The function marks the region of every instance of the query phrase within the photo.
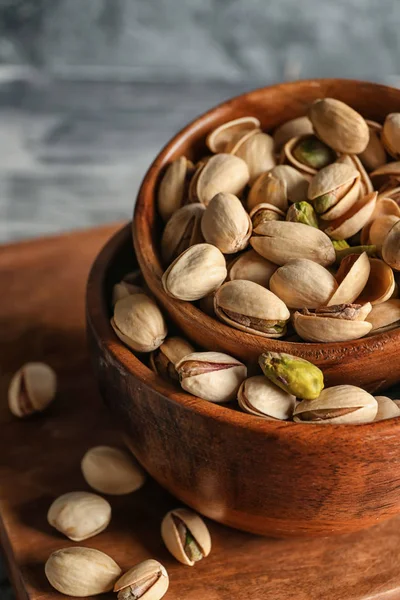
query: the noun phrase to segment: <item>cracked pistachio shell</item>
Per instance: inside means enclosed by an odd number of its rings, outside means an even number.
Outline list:
[[[193,169],[193,164],[187,158],[182,156],[173,161],[167,168],[161,181],[158,193],[158,210],[163,220],[167,221],[173,213],[181,207],[185,200],[188,176],[190,175]]]
[[[221,125],[212,131],[206,138],[206,144],[210,151],[214,153],[223,153],[228,151],[227,148],[233,141],[239,139],[251,131],[256,130],[260,128],[260,122],[256,117],[248,116],[232,120]]]
[[[247,370],[246,366],[236,359],[223,353],[215,352],[196,352],[186,356],[176,364],[176,369],[179,375],[181,386],[184,390],[203,399],[213,402],[220,403],[227,402],[235,398],[239,387],[241,383],[247,376]]]
[[[376,246],[379,250],[382,249],[383,244],[389,232],[392,228],[400,219],[398,216],[392,215],[383,215],[373,220],[369,229],[369,243]]]
[[[375,208],[377,197],[377,192],[373,192],[358,199],[356,203],[344,214],[340,217],[330,221],[329,226],[325,229],[325,233],[333,239],[340,240],[350,238],[361,230],[371,218]]]
[[[383,185],[390,184],[392,188],[397,186],[400,180],[400,161],[386,163],[369,174],[370,177],[375,189],[380,189]]]
[[[247,378],[241,385],[238,392],[238,403],[240,408],[245,412],[271,420],[290,420],[296,403],[296,399],[294,395],[288,393],[272,383],[264,375]]]
[[[195,351],[192,345],[181,337],[171,337],[166,339],[162,345],[156,350],[151,353],[150,358],[150,366],[153,371],[165,379],[168,380],[178,381],[179,377],[175,368],[175,364],[185,356]]]
[[[369,333],[373,326],[368,322],[361,320],[353,320],[342,318],[335,318],[333,313],[331,317],[312,313],[308,314],[304,314],[300,312],[295,312],[292,318],[294,328],[297,334],[304,340],[310,342],[333,342],[348,341],[361,338]],[[370,309],[370,304],[365,310]]]
[[[282,147],[292,138],[313,133],[313,127],[311,122],[307,116],[303,116],[288,121],[277,127],[273,133],[273,137],[276,151],[279,152]]]
[[[271,221],[253,228],[253,234],[249,241],[255,251],[268,260],[279,265],[285,265],[290,259],[302,258],[311,260],[325,266],[335,263],[336,257],[335,250],[329,237],[322,231],[304,224],[284,221]]]
[[[58,550],[52,553],[45,564],[45,574],[50,584],[58,591],[66,595],[76,597],[84,597],[98,595],[112,590],[115,582],[121,573],[121,569],[113,559],[106,554],[96,549],[75,546]]]
[[[385,150],[381,140],[382,125],[373,121],[366,120],[369,128],[369,135],[370,133],[368,144],[366,148],[359,156],[362,163],[368,171],[372,171],[382,166],[387,162],[387,158]]]
[[[258,132],[246,138],[244,142],[239,145],[234,154],[245,161],[249,170],[249,184],[252,185],[259,175],[273,168],[276,163],[274,152],[274,143],[271,136],[262,132]]]
[[[373,306],[371,311],[368,316],[368,320],[372,325],[371,333],[379,333],[391,329],[400,325],[400,299],[389,299],[389,300]]]
[[[388,397],[382,396],[375,396],[375,401],[376,399],[378,405],[378,409],[377,414],[374,420],[379,421],[400,416],[400,408],[393,400]]]
[[[268,287],[271,276],[278,269],[277,265],[263,258],[252,249],[246,251],[231,263],[228,270],[228,281],[239,280],[248,280],[258,284],[264,287]]]
[[[203,243],[192,246],[186,250],[176,259],[172,263],[165,272],[162,278],[162,283],[165,291],[172,297],[182,300],[191,301],[198,300],[212,292],[220,286],[225,279],[227,274],[226,263],[224,256],[218,248],[210,244]]]
[[[340,163],[349,165],[350,167],[354,167],[358,172],[360,176],[360,195],[365,195],[374,191],[372,183],[367,172],[358,156],[354,155],[346,154],[348,155],[342,154],[337,160],[338,165]]]
[[[89,486],[101,493],[112,495],[123,495],[131,493],[142,487],[145,481],[145,475],[142,469],[133,456],[124,450],[115,447],[107,446],[97,446],[88,450],[83,457],[81,464],[81,469],[84,477]]]
[[[387,151],[392,157],[396,159],[400,158],[400,113],[391,113],[387,115],[383,126],[381,138],[384,146]]]
[[[318,137],[330,147],[338,152],[349,154],[358,154],[364,151],[368,145],[369,137],[369,129],[367,123],[361,115],[345,103],[333,98],[323,98],[314,102],[309,109],[308,116]]]
[[[312,203],[317,213],[323,218],[327,220],[331,220],[340,216],[350,209],[357,200],[360,192],[360,176],[354,167],[344,164],[336,162],[320,170],[311,180],[308,192],[308,198]]]
[[[329,271],[319,264],[307,259],[294,259],[277,269],[270,279],[270,290],[275,294],[290,308],[315,308],[321,305],[326,305],[338,286],[336,279]]]
[[[189,247],[204,241],[201,231],[201,222],[205,209],[204,205],[198,203],[194,203],[182,207],[173,214],[166,224],[161,239],[161,254],[164,265],[168,265],[180,255],[185,250]]]
[[[351,304],[358,298],[368,281],[371,269],[368,254],[364,251],[361,255],[351,254],[346,257],[341,261],[340,266],[336,274],[336,279],[339,285],[337,289],[326,304],[328,306],[333,306],[343,304]]]
[[[306,201],[303,201],[292,204],[289,208],[286,214],[286,220],[292,222],[297,222],[305,224],[314,227],[318,228],[318,221],[317,216],[312,205]]]
[[[372,395],[360,388],[352,385],[340,385],[323,390],[317,399],[311,400],[304,400],[297,405],[294,411],[294,421],[304,423],[333,424],[358,424],[371,422],[375,419],[378,408],[378,403]]]
[[[361,244],[369,244],[369,233],[373,222],[377,219],[381,217],[388,216],[395,216],[400,218],[400,207],[394,200],[390,198],[384,197],[378,195],[374,211],[369,221],[363,228],[361,232]]]
[[[373,305],[378,304],[387,300],[391,297],[395,289],[395,282],[393,270],[382,260],[373,258],[369,258],[370,264],[370,274],[367,283],[357,300],[358,303],[362,303],[369,302]]]
[[[285,181],[274,176],[270,173],[262,173],[256,180],[251,187],[250,191],[247,198],[247,206],[250,213],[257,205],[266,204],[274,206],[283,211],[286,211],[288,206],[287,193],[287,185]]]
[[[197,562],[210,554],[211,548],[211,538],[207,526],[198,514],[188,509],[178,508],[167,513],[164,518],[161,525],[161,532],[162,538],[169,552],[180,562],[185,565],[192,566]],[[194,545],[194,550],[190,548]]]
[[[235,328],[251,333],[266,337],[279,338],[286,332],[286,323],[290,317],[290,313],[283,301],[270,291],[251,281],[245,280],[235,280],[224,283],[217,291],[214,298],[214,309],[217,316],[223,321]]]
[[[57,387],[57,377],[54,371],[49,365],[39,362],[28,362],[15,373],[10,382],[8,392],[8,400],[9,408],[13,415],[17,417],[25,417],[37,412],[43,411],[53,400],[55,396]]]
[[[217,193],[224,192],[239,195],[249,181],[249,170],[245,161],[238,157],[230,154],[217,154],[209,159],[205,166],[201,170],[197,179],[196,191],[196,195],[199,201],[206,206]]]
[[[390,230],[386,237],[382,247],[382,256],[384,260],[389,266],[398,271],[400,271],[400,221],[398,221]]]
[[[268,352],[260,355],[258,362],[265,376],[280,388],[298,398],[303,398],[312,399],[318,397],[324,386],[324,380],[322,371],[316,366],[310,362],[299,357],[284,353]]]
[[[144,293],[138,293],[128,296],[118,301],[114,308],[114,315],[111,321],[111,324],[117,336],[128,346],[135,351],[140,352],[150,352],[159,347],[164,340],[167,334],[167,328],[162,313],[154,301]]]
[[[109,525],[111,518],[111,506],[105,499],[95,494],[86,492],[71,492],[60,496],[50,506],[47,517],[49,524],[75,542],[79,542],[94,536],[103,531]]]
[[[252,222],[252,226],[255,227],[259,225],[264,222],[270,221],[283,220],[285,219],[285,213],[276,206],[266,203],[262,203],[255,206],[250,212],[250,218]]]
[[[169,579],[167,571],[162,564],[153,559],[148,559],[132,567],[117,580],[114,586],[114,591],[119,593],[117,596],[118,600],[159,600],[164,596],[168,589],[169,585]]]
[[[207,243],[215,245],[223,254],[232,254],[244,249],[248,244],[252,230],[252,224],[249,216],[243,207],[242,203],[235,195],[227,193],[218,193],[209,203],[202,217],[201,226],[202,233]]]
[[[332,163],[336,160],[337,156],[335,152],[314,135],[305,135],[293,138],[286,143],[283,149],[282,157],[282,161],[290,164],[300,171],[312,175],[316,174],[319,170]]]

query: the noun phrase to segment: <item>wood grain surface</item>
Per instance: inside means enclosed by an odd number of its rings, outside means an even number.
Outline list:
[[[103,407],[88,367],[84,330],[84,289],[89,266],[99,249],[115,229],[111,227],[0,248],[0,286],[3,293],[0,305],[0,517],[1,541],[19,599],[52,600],[63,598],[48,585],[43,570],[44,563],[51,551],[74,544],[49,527],[46,520],[47,509],[54,498],[63,492],[88,489],[79,471],[80,458],[88,447],[101,443],[119,443],[119,437]],[[109,529],[83,544],[108,552],[124,569],[145,558],[155,557],[165,565],[170,575],[170,589],[165,597],[174,600],[260,600],[266,598],[277,600],[367,600],[400,598],[398,558],[400,551],[400,518],[356,534],[304,541],[276,541],[237,532],[209,521],[213,542],[212,554],[192,569],[176,563],[164,548],[159,535],[160,521],[166,510],[176,505],[176,501],[151,480],[138,492],[128,496],[111,498],[113,518]],[[57,400],[46,413],[24,421],[13,418],[7,410],[6,391],[11,375],[24,361],[45,359],[58,371],[60,385]]]

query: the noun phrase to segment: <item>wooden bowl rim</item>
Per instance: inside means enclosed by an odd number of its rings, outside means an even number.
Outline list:
[[[127,371],[145,385],[168,400],[180,405],[185,409],[216,420],[222,421],[234,427],[249,429],[258,434],[287,435],[304,438],[304,432],[323,434],[326,442],[335,443],[337,427],[341,429],[341,436],[345,430],[349,432],[349,439],[354,435],[353,428],[362,428],[365,434],[375,437],[398,435],[397,430],[400,426],[400,417],[371,423],[355,425],[325,424],[303,424],[290,421],[271,421],[241,411],[237,411],[222,404],[213,403],[180,391],[152,371],[133,354],[116,336],[110,324],[108,304],[105,294],[105,283],[108,271],[120,249],[130,237],[131,223],[124,226],[113,235],[100,251],[91,268],[88,279],[86,293],[86,312],[87,324],[101,346],[111,358],[113,366],[121,372]],[[363,442],[368,443],[368,438],[364,437]],[[323,440],[320,436],[318,444]],[[354,442],[359,438],[355,435]]]
[[[272,90],[279,90],[284,93],[294,87],[299,88],[303,86],[335,86],[339,84],[351,86],[374,88],[383,92],[398,93],[400,102],[400,90],[387,86],[359,80],[322,78],[292,82],[288,82],[256,89],[234,97],[212,108],[195,119],[183,128],[164,146],[151,165],[145,175],[138,193],[132,225],[132,232],[136,255],[143,257],[143,269],[151,280],[153,285],[157,287],[158,293],[169,302],[179,303],[180,310],[190,317],[201,314],[204,324],[208,329],[218,327],[220,335],[232,339],[233,335],[240,336],[244,342],[251,345],[255,343],[257,339],[256,335],[242,331],[234,330],[226,324],[216,320],[201,311],[191,303],[173,299],[164,292],[161,282],[162,266],[152,239],[145,207],[148,201],[153,198],[158,184],[160,171],[184,142],[188,141],[197,130],[204,127],[211,119],[227,109],[231,110],[244,99],[250,101],[254,97]],[[284,340],[274,339],[273,342],[284,352],[317,351],[322,360],[330,360],[338,350],[344,356],[364,350],[367,344],[369,351],[377,351],[393,340],[400,342],[400,327],[390,331],[346,342],[314,343],[292,342]]]

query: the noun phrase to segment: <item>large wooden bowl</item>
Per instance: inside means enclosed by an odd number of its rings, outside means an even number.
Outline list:
[[[87,326],[92,362],[104,399],[125,433],[126,442],[145,469],[164,487],[183,502],[216,521],[247,531],[274,536],[308,536],[347,532],[367,527],[400,512],[400,418],[363,425],[310,425],[269,421],[237,411],[230,407],[210,403],[184,393],[163,381],[118,340],[109,323],[110,314],[109,303],[112,285],[131,268],[134,261],[129,227],[125,227],[104,247],[93,266],[87,287]]]
[[[358,340],[347,342],[323,344],[311,343],[295,343],[268,339],[236,330],[204,314],[193,304],[176,300],[166,295],[161,284],[162,268],[159,255],[159,245],[161,225],[156,213],[155,200],[161,173],[166,164],[182,154],[194,159],[208,153],[203,141],[207,133],[222,123],[241,116],[253,115],[260,119],[264,129],[270,129],[287,120],[304,114],[315,99],[327,96],[336,98],[348,103],[368,118],[382,122],[387,113],[400,111],[400,90],[375,84],[348,80],[328,79],[283,84],[250,92],[220,105],[192,122],[169,142],[154,161],[144,179],[136,203],[133,226],[135,248],[141,269],[148,285],[166,311],[188,337],[199,346],[228,353],[247,362],[254,361],[263,350],[281,351],[299,355],[319,365],[323,370],[328,384],[351,383],[362,386],[371,391],[383,389],[400,380],[400,338],[400,329]]]

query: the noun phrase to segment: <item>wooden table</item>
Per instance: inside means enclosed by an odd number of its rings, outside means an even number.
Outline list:
[[[62,597],[50,587],[44,575],[43,566],[51,551],[74,544],[47,525],[46,515],[49,505],[57,495],[70,491],[88,489],[80,473],[79,462],[86,449],[95,444],[121,443],[100,400],[90,372],[86,350],[84,327],[84,290],[89,267],[95,255],[116,228],[108,227],[2,247],[0,251],[0,364],[0,537],[12,581],[19,599],[52,600]],[[173,600],[319,600],[393,600],[400,597],[400,518],[357,534],[305,541],[272,540],[241,533],[210,522],[213,545],[212,555],[191,569],[176,562],[164,548],[159,533],[161,517],[177,502],[150,480],[141,490],[133,495],[111,498],[113,517],[110,527],[98,536],[80,544],[106,551],[125,569],[148,557],[158,558],[170,573],[170,588],[166,598]],[[55,368],[59,376],[59,391],[56,402],[44,413],[24,421],[17,420],[9,413],[6,400],[8,383],[13,372],[26,360],[45,360]]]

